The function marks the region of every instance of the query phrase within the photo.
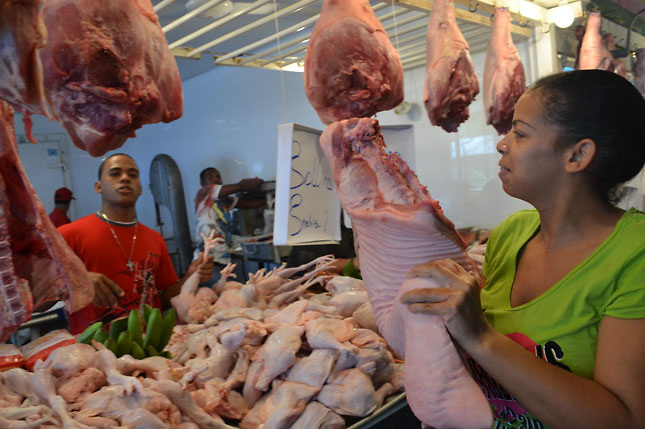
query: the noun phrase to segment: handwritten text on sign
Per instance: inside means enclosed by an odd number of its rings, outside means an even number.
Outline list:
[[[276,204],[274,232],[274,244],[292,244],[335,241],[340,239],[340,204],[331,170],[319,146],[320,131],[310,129],[294,124],[281,124],[279,130],[278,167],[276,189]]]

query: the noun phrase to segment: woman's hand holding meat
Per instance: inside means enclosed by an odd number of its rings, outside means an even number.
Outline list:
[[[450,258],[432,261],[415,267],[408,274],[408,278],[426,278],[437,285],[437,287],[415,289],[404,293],[401,297],[400,302],[408,306],[409,312],[440,316],[454,340],[467,350],[471,347],[482,341],[486,333],[492,329],[483,316],[480,300],[480,287],[476,279]]]

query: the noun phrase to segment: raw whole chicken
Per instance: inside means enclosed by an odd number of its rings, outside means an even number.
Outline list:
[[[204,287],[199,289],[199,269],[197,269],[191,275],[183,284],[179,294],[169,300],[177,312],[177,316],[180,321],[184,323],[199,323],[203,322],[208,318],[210,306],[216,301],[217,297],[216,293],[212,289]],[[221,238],[214,238],[215,230],[212,230],[207,238],[203,233],[201,234],[204,241],[204,255],[208,255]]]
[[[399,56],[367,0],[324,0],[320,17],[314,27],[305,58],[304,82],[306,95],[324,124],[353,117],[369,117],[380,111],[392,109],[403,100],[403,71]]]
[[[110,150],[118,148],[145,123],[172,122],[183,114],[181,82],[175,60],[169,49],[150,0],[47,0],[42,11],[47,31],[47,42],[40,55],[44,65],[44,85],[55,114],[77,147],[86,150],[93,156],[99,156]]]
[[[468,107],[479,92],[479,86],[472,61],[469,52],[469,45],[457,26],[453,0],[435,0],[430,15],[427,33],[427,49],[426,76],[424,88],[424,102],[430,120],[433,125],[439,126],[448,132],[456,132],[459,125],[468,119],[469,115]]]
[[[331,124],[321,135],[320,142],[323,151],[332,168],[342,206],[351,217],[364,281],[380,332],[397,354],[405,359],[405,387],[409,404],[417,417],[427,425],[439,428],[455,427],[466,428],[491,427],[492,415],[488,402],[474,380],[469,376],[451,339],[440,318],[410,313],[398,300],[401,293],[400,288],[412,268],[432,260],[447,258],[452,259],[479,276],[475,263],[464,253],[465,244],[450,221],[444,215],[437,201],[433,200],[425,187],[420,184],[415,174],[398,155],[386,153],[377,121],[369,118],[355,118]]]
[[[486,56],[484,71],[484,91],[483,95],[487,124],[493,125],[500,135],[508,133],[512,127],[512,121],[515,105],[520,96],[524,93],[526,83],[524,69],[517,50],[512,41],[510,29],[510,11],[506,8],[496,8],[494,14],[493,29]]]
[[[80,309],[92,301],[94,292],[84,265],[56,230],[29,181],[19,157],[13,124],[13,110],[7,103],[0,100],[0,262],[2,297],[0,301],[0,340],[4,341],[19,325],[29,320],[33,308],[46,301],[65,300],[67,308],[71,313]]]
[[[45,43],[46,31],[40,12],[42,0],[0,0],[0,9],[2,13],[0,17],[0,55],[3,59],[0,63],[0,98],[8,102],[18,111],[25,112],[46,113],[49,117],[49,109],[46,103],[42,79],[42,67],[39,52]]]
[[[613,71],[614,66],[613,57],[609,51],[604,45],[602,41],[601,30],[602,18],[599,12],[593,12],[589,14],[586,28],[582,42],[579,54],[577,69],[583,70],[588,69],[596,69]]]

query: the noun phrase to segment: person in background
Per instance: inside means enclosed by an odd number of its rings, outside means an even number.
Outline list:
[[[215,236],[221,239],[213,251],[214,265],[212,282],[219,279],[219,271],[230,262],[230,250],[233,244],[233,236],[236,232],[234,228],[232,215],[231,211],[235,208],[247,208],[260,207],[266,203],[265,198],[255,198],[235,195],[236,193],[249,192],[255,190],[265,182],[261,178],[245,178],[236,183],[224,185],[219,171],[213,166],[200,171],[200,184],[202,188],[198,191],[194,200],[195,206],[196,228],[196,242],[195,259],[204,249],[204,243],[201,234],[208,236],[212,230],[216,231]]]
[[[55,207],[49,215],[49,217],[56,228],[57,227],[67,224],[71,222],[67,215],[71,202],[71,200],[75,199],[71,190],[65,187],[63,187],[56,190],[54,196]]]
[[[158,308],[168,308],[170,299],[178,294],[184,281],[198,269],[201,282],[210,279],[212,272],[212,259],[201,256],[190,265],[184,277],[179,281],[171,261],[165,241],[158,232],[140,223],[136,216],[135,204],[142,192],[138,166],[130,156],[125,154],[115,154],[106,158],[98,168],[98,180],[94,185],[94,190],[101,195],[102,206],[100,210],[57,229],[71,248],[80,258],[86,267],[95,290],[94,302],[79,311],[68,315],[72,334],[77,334],[96,321],[108,322],[126,314],[132,309],[141,309],[145,303]]]
[[[494,410],[494,428],[528,427],[589,428],[645,428],[645,214],[633,208],[625,210],[616,207],[622,185],[636,175],[645,164],[645,101],[631,83],[614,73],[597,70],[578,70],[544,77],[529,88],[515,106],[512,131],[496,145],[501,156],[499,176],[505,193],[529,203],[536,209],[514,213],[490,233],[483,268],[485,286],[449,260],[435,261],[413,269],[424,277],[441,274],[449,276],[448,287],[419,289],[406,292],[400,300],[411,312],[441,317],[451,336],[470,357],[475,376]]]

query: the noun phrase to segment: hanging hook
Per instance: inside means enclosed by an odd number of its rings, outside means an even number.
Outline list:
[[[529,19],[528,18],[524,18],[524,20],[520,19],[519,23],[520,27],[525,28],[528,26]]]
[[[473,13],[477,12],[479,4],[479,2],[478,1],[474,2],[473,1],[471,0],[468,7],[469,12]],[[474,3],[474,7],[473,8],[473,3]]]

